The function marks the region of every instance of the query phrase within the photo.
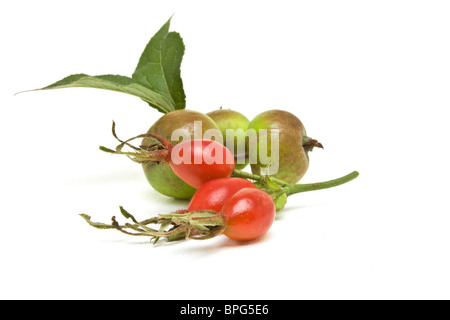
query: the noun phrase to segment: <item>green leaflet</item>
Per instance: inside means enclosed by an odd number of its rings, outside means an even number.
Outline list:
[[[121,92],[136,96],[147,102],[161,112],[166,113],[175,110],[170,99],[159,93],[139,83],[133,79],[128,77],[117,75],[109,75],[91,76],[84,74],[73,74],[53,84],[38,90],[77,87],[94,88],[110,90]]]
[[[185,109],[185,95],[182,80],[180,74],[180,67],[185,48],[181,36],[175,32],[169,32],[170,18],[157,33],[150,40],[140,58],[137,66],[131,78],[120,75],[104,75],[92,76],[85,74],[74,74],[64,78],[48,86],[36,90],[42,90],[62,88],[79,87],[103,89],[116,91],[136,96],[147,102],[151,106],[163,113],[167,113],[179,109]]]
[[[132,76],[137,82],[147,86],[156,91],[160,92],[169,97],[174,105],[175,109],[185,109],[185,95],[182,80],[180,74],[180,67],[185,48],[181,36],[175,32],[168,32],[170,23],[170,19],[151,39],[144,50],[141,56],[138,64]]]

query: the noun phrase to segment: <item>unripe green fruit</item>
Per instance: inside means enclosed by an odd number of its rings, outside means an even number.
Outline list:
[[[262,139],[267,139],[267,149],[269,154],[271,151],[271,133],[273,129],[279,129],[279,155],[278,159],[272,159],[272,162],[277,161],[278,167],[278,172],[273,176],[291,184],[297,183],[305,174],[309,166],[309,159],[308,154],[314,147],[318,147],[322,148],[322,145],[317,141],[306,136],[306,131],[301,121],[294,115],[286,111],[278,110],[269,110],[258,115],[250,122],[249,129],[254,129],[257,133],[256,141],[249,141],[250,146],[249,151],[257,160],[257,164],[251,164],[251,169],[254,174],[260,174],[260,170],[265,165],[261,163],[259,156],[259,144]],[[260,133],[260,129],[267,129],[267,134]],[[258,148],[251,148],[256,143]],[[253,154],[257,151],[257,155]]]
[[[166,114],[156,121],[148,131],[148,133],[155,134],[167,140],[173,145],[181,142],[181,138],[175,141],[171,140],[173,131],[178,129],[180,133],[190,137],[190,139],[194,139],[194,121],[201,121],[202,125],[202,136],[207,129],[219,129],[211,118],[204,114],[196,111],[183,109],[170,112]],[[180,199],[190,199],[196,191],[196,189],[187,184],[173,172],[168,163],[148,163],[143,165],[143,170],[148,181],[154,189],[164,195]],[[142,142],[143,146],[151,146],[157,142],[152,138],[144,138]]]
[[[232,151],[235,156],[239,156],[240,157],[236,160],[240,162],[239,159],[243,158],[246,162],[241,164],[236,161],[236,169],[240,170],[244,168],[248,165],[248,158],[245,154],[248,152],[245,133],[248,128],[250,122],[249,119],[242,114],[236,111],[227,109],[219,109],[206,114],[211,118],[212,118],[219,128],[222,134],[223,138],[223,143],[226,147],[227,144],[226,139],[226,130],[229,129],[233,130],[235,132],[234,143],[234,149],[229,151]],[[244,150],[238,150],[238,143],[242,143],[244,148],[241,148]],[[238,151],[242,151],[241,153]]]

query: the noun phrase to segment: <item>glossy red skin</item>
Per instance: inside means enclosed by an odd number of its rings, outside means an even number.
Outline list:
[[[193,187],[198,189],[205,183],[214,179],[230,177],[235,167],[234,157],[230,150],[223,145],[213,140],[194,139],[182,142],[175,146],[172,152],[169,164],[173,171],[185,182]],[[190,163],[183,162],[179,163],[174,163],[174,156],[178,156],[183,157],[183,148],[189,146],[190,144],[190,153],[186,156],[186,160],[190,158]],[[211,150],[221,150],[222,156],[217,159],[214,159],[215,151]],[[202,161],[200,163],[195,163],[196,158]],[[216,162],[212,161],[219,160]]]
[[[226,218],[226,228],[223,234],[232,239],[244,241],[253,240],[263,236],[271,227],[275,218],[276,211],[274,203],[269,194],[262,190],[255,188],[244,188],[232,196],[224,205],[221,213]]]
[[[237,192],[245,188],[256,188],[256,186],[251,182],[245,179],[233,177],[228,178],[222,178],[209,181],[204,184],[196,191],[189,204],[188,211],[212,210],[221,213],[224,203],[228,200]]]

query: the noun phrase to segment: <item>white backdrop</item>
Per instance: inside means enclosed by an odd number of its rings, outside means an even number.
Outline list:
[[[450,232],[448,196],[448,108],[450,104],[450,3],[446,1],[229,1],[16,1],[2,2],[0,12],[2,43],[0,66],[1,211],[0,216],[0,299],[425,299],[450,299]],[[341,187],[292,196],[267,235],[258,241],[243,244],[221,237],[202,242],[190,241],[153,246],[144,238],[132,238],[112,230],[97,230],[88,226],[77,214],[89,213],[95,221],[109,221],[121,205],[141,219],[185,207],[187,202],[172,200],[155,192],[146,181],[140,167],[125,158],[99,152],[98,145],[116,146],[109,129],[115,119],[119,135],[126,137],[145,132],[161,114],[136,97],[103,90],[78,88],[15,94],[19,91],[43,87],[73,73],[101,74],[110,73],[130,76],[148,40],[174,12],[171,30],[180,32],[186,46],[181,72],[187,97],[187,108],[207,113],[222,106],[243,112],[250,119],[264,110],[282,109],[295,113],[304,123],[310,136],[322,142],[326,149],[312,151],[310,168],[302,182],[324,181],[358,170],[361,177]]]

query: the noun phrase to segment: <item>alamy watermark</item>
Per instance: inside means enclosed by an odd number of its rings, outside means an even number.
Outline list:
[[[199,164],[203,163],[210,164],[214,163],[221,164],[225,161],[228,164],[233,163],[242,164],[246,163],[247,158],[249,164],[261,164],[261,174],[273,175],[277,173],[279,168],[279,129],[271,129],[269,135],[267,129],[262,129],[258,131],[251,129],[244,130],[240,129],[235,130],[231,129],[227,129],[224,137],[219,129],[207,129],[203,134],[202,121],[195,121],[194,126],[193,135],[194,143],[201,143],[200,140],[214,140],[223,145],[237,155],[236,160],[233,156],[227,155],[224,161],[223,148],[212,144],[205,148],[202,154],[194,154],[194,164]],[[191,163],[190,149],[192,145],[188,144],[181,146],[177,143],[172,150],[171,160],[177,164],[183,163],[187,164]],[[172,132],[171,141],[184,141],[191,140],[191,134],[184,129],[177,129]],[[205,153],[209,157],[203,157]]]

